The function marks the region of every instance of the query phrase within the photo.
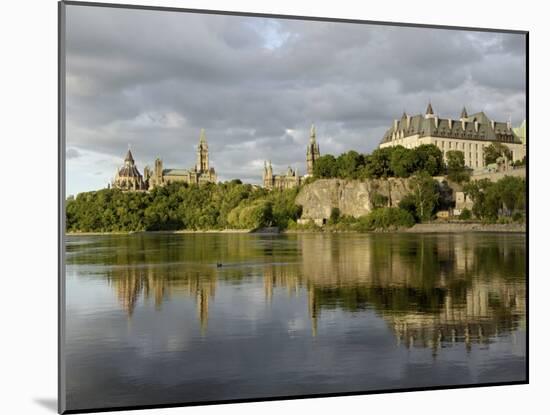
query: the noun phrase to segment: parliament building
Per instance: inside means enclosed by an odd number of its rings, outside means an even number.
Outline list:
[[[513,161],[520,161],[526,156],[526,149],[525,142],[512,127],[511,122],[500,122],[489,119],[483,111],[470,115],[463,109],[459,119],[442,118],[434,114],[433,107],[429,103],[426,112],[427,113],[410,116],[403,112],[401,119],[395,119],[392,127],[387,130],[379,144],[379,148],[391,147],[400,145],[407,148],[412,148],[425,144],[434,144],[443,152],[444,158],[449,150],[456,150],[464,152],[465,166],[475,169],[485,168],[483,149],[495,141],[505,145],[511,150]]]
[[[153,170],[146,165],[143,177],[136,166],[130,150],[127,153],[124,166],[117,170],[115,177],[112,182],[112,187],[127,191],[143,191],[150,190],[157,186],[162,186],[176,182],[198,185],[208,183],[216,183],[217,176],[214,168],[209,166],[209,153],[207,141],[203,128],[200,133],[199,142],[197,149],[197,161],[195,166],[190,169],[167,169],[163,168],[163,162],[159,157],[155,161]]]
[[[306,160],[307,172],[306,176],[299,176],[297,169],[293,169],[289,166],[285,174],[275,175],[274,176],[271,161],[267,162],[264,162],[263,181],[263,187],[269,190],[281,190],[293,188],[299,186],[306,177],[313,175],[314,166],[320,155],[319,145],[316,141],[316,133],[315,126],[312,124],[310,131],[310,137],[306,152]]]

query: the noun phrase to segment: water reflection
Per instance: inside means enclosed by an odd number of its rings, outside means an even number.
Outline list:
[[[121,308],[130,320],[140,301],[153,303],[160,311],[164,302],[183,296],[194,299],[202,335],[207,336],[210,304],[214,301],[218,283],[245,287],[254,279],[263,279],[265,302],[269,304],[276,300],[273,293],[282,289],[288,296],[306,295],[312,336],[323,336],[318,328],[324,312],[339,310],[352,315],[373,309],[387,324],[394,334],[396,343],[408,347],[431,348],[435,355],[440,348],[463,342],[468,351],[473,343],[486,344],[493,338],[512,332],[525,321],[525,238],[521,235],[328,235],[311,234],[278,236],[228,235],[205,234],[199,235],[141,234],[128,236],[92,237],[71,237],[67,246],[67,269],[78,268],[79,278],[105,279],[115,292]]]

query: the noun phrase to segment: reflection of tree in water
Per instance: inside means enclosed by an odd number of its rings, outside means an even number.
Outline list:
[[[227,235],[226,239],[220,240],[212,235],[185,235],[184,239],[179,235],[168,234],[160,235],[141,234],[130,236],[104,236],[97,238],[85,238],[85,249],[78,250],[78,243],[72,243],[68,248],[67,265],[82,265],[96,264],[100,267],[101,275],[106,277],[117,293],[117,299],[130,318],[141,296],[146,300],[153,299],[156,307],[160,309],[162,302],[175,295],[182,294],[195,298],[202,332],[206,329],[208,318],[209,299],[214,296],[216,285],[216,265],[217,261],[232,262],[241,262],[249,256],[250,242],[238,235]],[[231,278],[238,278],[237,269],[227,271]]]
[[[288,280],[293,287],[297,281],[308,288],[309,304],[313,333],[317,333],[317,322],[323,309],[342,309],[351,312],[373,309],[387,321],[401,344],[437,348],[443,345],[464,341],[468,349],[473,342],[487,343],[490,337],[514,330],[522,320],[525,310],[525,240],[516,236],[458,235],[419,236],[401,235],[378,235],[367,238],[367,244],[364,237],[309,235],[302,238],[303,267],[295,272],[296,278],[292,282],[291,273],[274,266],[265,272],[266,292],[273,292],[273,286],[284,286]]]
[[[195,298],[202,331],[206,329],[210,300],[214,296],[217,280],[239,284],[246,278],[263,275],[266,301],[273,301],[274,287],[284,287],[289,295],[298,295],[303,289],[307,290],[309,309],[314,335],[323,310],[338,309],[353,313],[371,309],[383,317],[394,332],[398,342],[408,346],[437,347],[463,341],[468,348],[472,342],[488,342],[490,337],[514,330],[523,320],[525,309],[525,238],[514,235],[401,235],[391,234],[369,235],[322,235],[318,234],[269,237],[241,235],[173,235],[168,234],[101,238],[76,254],[67,255],[67,264],[97,264],[115,289],[122,307],[131,316],[140,298],[151,299],[159,309],[164,301],[175,295],[183,295]]]

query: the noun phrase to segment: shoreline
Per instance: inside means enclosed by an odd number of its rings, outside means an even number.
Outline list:
[[[526,224],[492,224],[470,223],[420,223],[411,227],[385,231],[374,231],[365,233],[415,233],[419,234],[440,233],[520,233],[526,234]],[[327,233],[360,233],[356,231],[346,230],[285,230],[277,232],[259,232],[252,229],[224,229],[220,230],[201,230],[147,231],[128,231],[106,232],[68,232],[64,234],[67,236],[95,236],[118,235],[147,234],[255,234],[259,235],[296,234]]]
[[[405,229],[404,232],[409,233],[488,233],[521,233],[526,234],[526,224],[492,224],[470,223],[419,223],[410,228]]]

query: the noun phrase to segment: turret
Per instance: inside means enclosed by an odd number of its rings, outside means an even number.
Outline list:
[[[430,118],[434,118],[434,112],[430,101],[426,110],[425,117],[426,119]]]
[[[468,117],[468,115],[465,107],[463,107],[460,118],[461,121],[466,121]]]

